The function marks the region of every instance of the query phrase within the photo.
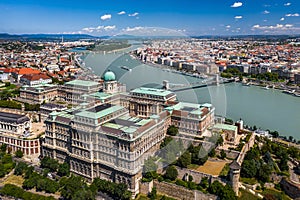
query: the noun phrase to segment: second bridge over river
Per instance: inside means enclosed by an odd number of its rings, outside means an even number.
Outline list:
[[[199,81],[190,83],[182,84],[175,83],[171,83],[167,80],[165,80],[163,81],[163,85],[164,89],[169,90],[175,92],[183,91],[193,89],[199,88],[206,87],[214,85],[224,84],[232,82],[236,81],[234,80],[236,79],[232,79],[220,78],[219,76],[215,76],[215,77],[204,79],[199,79]]]

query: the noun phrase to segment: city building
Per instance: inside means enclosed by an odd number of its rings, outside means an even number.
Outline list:
[[[97,177],[119,183],[125,183],[134,195],[139,192],[139,182],[142,177],[142,168],[144,161],[158,149],[161,142],[164,138],[168,127],[170,124],[170,119],[167,111],[162,112],[158,117],[144,119],[130,116],[128,110],[121,106],[109,104],[102,104],[95,107],[88,108],[82,107],[78,109],[67,110],[59,113],[55,112],[51,113],[49,118],[45,122],[46,126],[45,139],[43,146],[43,155],[58,159],[61,163],[66,161],[70,163],[70,169],[72,173],[82,176],[91,181]]]
[[[234,125],[224,124],[217,123],[212,127],[212,131],[220,133],[223,138],[224,142],[227,143],[235,145],[235,144],[240,141],[237,141],[238,127]]]
[[[4,112],[0,112],[0,145],[5,144],[6,144],[8,149],[10,149],[13,154],[16,150],[21,150],[24,154],[25,155],[30,155],[37,154],[37,156],[40,152],[40,140],[30,133],[31,127],[31,123],[29,117],[23,115]]]
[[[104,82],[103,83],[103,92],[111,94],[118,93],[126,92],[126,87],[125,85],[120,83],[116,81],[116,77],[114,73],[112,71],[108,71],[104,74],[103,78]]]
[[[182,102],[180,102],[176,104],[165,109],[171,112],[171,123],[177,127],[178,127],[180,132],[188,133],[193,134],[201,134],[214,123],[214,115],[215,109],[212,105],[207,103],[205,104],[197,104]]]
[[[170,103],[176,101],[176,94],[170,91],[160,89],[141,87],[142,88],[137,88],[131,91],[130,90],[129,111],[131,115],[133,115],[143,117],[148,117],[152,115],[156,115],[163,111],[166,106]]]
[[[84,102],[83,95],[85,94],[89,94],[97,92],[102,88],[102,85],[100,83],[92,81],[80,80],[75,80],[67,82],[59,89],[59,94],[60,98],[70,103],[75,104],[79,104]]]
[[[42,145],[42,155],[51,157],[61,162],[68,162],[72,173],[82,176],[90,181],[98,177],[118,183],[125,183],[134,196],[139,192],[139,183],[142,177],[142,168],[145,160],[159,149],[160,144],[165,137],[168,127],[172,124],[179,125],[181,131],[196,134],[201,133],[214,123],[214,109],[211,104],[193,104],[177,102],[175,93],[166,90],[150,88],[139,88],[132,90],[128,93],[122,91],[123,85],[120,85],[115,79],[115,75],[109,71],[104,74],[103,92],[86,93],[81,96],[81,103],[75,107],[59,112],[55,111],[51,112],[45,122],[46,127],[44,143]],[[118,89],[119,84],[122,88]],[[94,87],[98,85],[93,84]]]
[[[43,84],[47,84],[52,83],[52,78],[45,74],[41,74],[43,73],[39,74],[27,74],[23,75],[20,79],[20,83],[31,86]]]
[[[43,103],[45,104],[41,104],[40,107],[41,121],[43,121],[48,117],[50,113],[55,111],[57,112],[61,112],[68,109],[67,108],[65,105],[54,104],[52,103]]]
[[[17,98],[18,101],[29,103],[35,103],[40,104],[44,102],[48,102],[58,97],[58,87],[57,85],[47,84],[42,84],[40,85],[29,86],[25,85],[24,86],[20,88],[20,97]]]
[[[3,132],[10,134],[15,134],[13,135],[19,136],[23,135],[30,131],[30,120],[27,116],[23,115],[13,114],[12,113],[0,112],[0,131]]]

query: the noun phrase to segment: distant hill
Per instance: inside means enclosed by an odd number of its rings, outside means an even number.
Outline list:
[[[219,36],[215,35],[197,36],[191,36],[191,38],[202,39],[229,39],[236,40],[240,39],[255,40],[276,40],[293,39],[298,38],[300,37],[299,33],[298,35],[229,35]]]
[[[100,37],[93,36],[86,34],[24,34],[16,35],[4,33],[0,33],[0,39],[7,40],[57,40],[57,41],[62,39],[63,36],[64,40],[64,41],[68,41],[84,39],[103,39],[107,38],[106,36]]]

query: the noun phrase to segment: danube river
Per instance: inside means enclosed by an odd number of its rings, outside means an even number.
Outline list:
[[[234,120],[243,119],[245,123],[251,126],[255,125],[263,129],[277,130],[283,136],[292,136],[297,139],[300,139],[300,98],[291,95],[285,94],[280,91],[272,89],[267,90],[256,86],[247,87],[237,83],[231,83],[223,85],[176,92],[179,101],[195,102],[198,103],[211,102],[216,108],[216,114],[225,116]],[[109,69],[116,73],[117,79],[127,85],[127,90],[141,86],[148,86],[155,87],[162,84],[163,80],[167,80],[172,84],[187,84],[193,82],[198,82],[203,80],[197,78],[186,76],[161,69],[141,63],[122,51],[118,53],[90,53],[83,56],[84,61],[87,67],[91,68],[96,74],[101,76],[105,71]],[[123,69],[120,66],[127,66],[131,71]],[[131,49],[135,48],[134,45]]]

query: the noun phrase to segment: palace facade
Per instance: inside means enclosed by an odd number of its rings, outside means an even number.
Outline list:
[[[176,95],[172,92],[160,89],[148,88],[137,88],[128,93],[124,92],[124,85],[117,83],[113,72],[108,72],[104,76],[103,90],[84,94],[81,98],[83,102],[76,107],[60,112],[52,112],[49,117],[45,120],[46,127],[45,140],[42,146],[42,152],[43,156],[48,156],[63,162],[68,162],[72,173],[82,176],[91,181],[98,177],[118,183],[125,183],[134,196],[139,192],[139,183],[142,177],[142,168],[146,159],[157,151],[166,134],[168,127],[172,124],[178,125],[187,132],[194,134],[200,134],[214,122],[214,108],[209,104],[189,104],[176,101]]]

